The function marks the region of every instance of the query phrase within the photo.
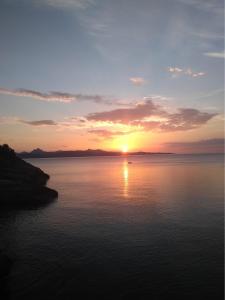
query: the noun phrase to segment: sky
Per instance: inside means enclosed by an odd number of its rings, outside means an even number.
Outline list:
[[[0,143],[7,143],[17,151],[29,151],[35,148],[47,150],[97,149],[112,150],[177,152],[182,153],[223,152],[224,140],[224,0],[56,0],[0,0]]]

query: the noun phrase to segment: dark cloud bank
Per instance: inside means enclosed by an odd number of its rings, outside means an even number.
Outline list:
[[[57,123],[52,120],[40,120],[34,121],[20,120],[20,122],[28,125],[36,126],[49,125],[47,126],[57,125]]]

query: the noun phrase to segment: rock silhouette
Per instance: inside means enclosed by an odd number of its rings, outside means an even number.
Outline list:
[[[45,186],[49,178],[49,175],[45,173],[39,168],[36,167],[23,160],[16,155],[13,149],[12,149],[6,144],[0,146],[0,200],[0,205],[14,208],[15,207],[28,207],[43,205],[57,198],[58,194],[56,191]]]

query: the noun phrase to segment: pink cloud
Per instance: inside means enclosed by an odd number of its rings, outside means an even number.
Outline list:
[[[178,112],[172,113],[170,112],[160,105],[156,104],[151,100],[145,101],[147,102],[137,104],[137,105],[131,108],[118,109],[90,114],[87,116],[87,120],[97,122],[107,122],[115,124],[120,124],[132,126],[139,127],[140,130],[149,131],[147,130],[168,131],[183,131],[197,128],[205,124],[217,114],[213,113],[202,112],[196,109],[190,108],[181,108],[176,111]]]
[[[141,86],[145,84],[146,82],[144,78],[140,77],[133,77],[129,78],[130,82],[134,85],[137,86]]]
[[[147,100],[146,102],[137,104],[136,106],[129,108],[124,108],[101,112],[89,114],[87,117],[88,120],[95,121],[106,121],[115,123],[128,124],[132,122],[132,121],[139,120],[145,117],[148,117],[155,114],[163,114],[159,105],[157,105],[151,100]]]

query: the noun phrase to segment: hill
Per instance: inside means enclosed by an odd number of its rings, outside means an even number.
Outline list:
[[[61,150],[55,151],[45,151],[38,148],[36,149],[35,149],[30,152],[22,152],[17,154],[19,157],[24,158],[45,158],[66,157],[80,157],[101,156],[121,156],[128,155],[126,156],[135,155],[144,155],[163,154],[170,154],[172,153],[151,152],[132,152],[124,153],[117,151],[105,151],[100,149],[92,150],[94,149],[80,150],[75,150],[65,151]]]

